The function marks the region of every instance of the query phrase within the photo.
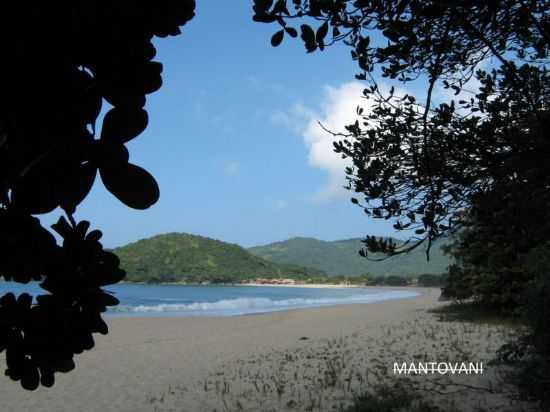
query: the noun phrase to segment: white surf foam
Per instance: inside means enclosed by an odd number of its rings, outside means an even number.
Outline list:
[[[211,302],[197,302],[185,304],[181,303],[163,303],[155,305],[139,305],[135,306],[121,305],[114,307],[112,311],[119,313],[124,312],[149,314],[162,313],[177,313],[185,315],[235,315],[256,313],[278,311],[292,309],[350,304],[363,303],[369,303],[390,300],[408,298],[418,296],[418,293],[410,291],[386,291],[376,293],[364,294],[345,297],[325,298],[296,298],[280,300],[274,300],[267,298],[243,298],[227,299]]]

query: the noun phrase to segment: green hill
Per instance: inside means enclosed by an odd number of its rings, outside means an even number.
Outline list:
[[[268,261],[256,256],[239,246],[204,237],[181,233],[169,233],[138,241],[113,250],[119,257],[121,261],[121,267],[127,271],[127,281],[164,282],[186,282],[190,283],[209,282],[237,282],[257,278],[286,278],[303,279],[315,277],[327,277],[322,271],[298,266],[291,264],[280,264]]]
[[[330,275],[357,276],[365,273],[369,273],[375,276],[388,276],[392,275],[409,277],[413,277],[422,274],[441,274],[451,262],[449,257],[445,256],[440,249],[443,242],[439,241],[433,244],[430,253],[430,261],[426,262],[425,248],[421,246],[408,254],[399,255],[380,262],[373,262],[359,256],[358,252],[363,246],[359,238],[335,241],[323,241],[311,238],[296,237],[285,241],[247,249],[253,254],[273,262],[284,264],[295,264],[315,268],[323,271]]]

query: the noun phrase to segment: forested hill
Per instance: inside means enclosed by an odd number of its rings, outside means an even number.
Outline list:
[[[250,279],[261,278],[289,278],[300,279],[320,277],[327,277],[322,271],[289,264],[279,264],[265,260],[248,252],[240,246],[204,237],[182,233],[169,233],[138,241],[113,250],[119,257],[121,261],[121,267],[127,271],[127,281],[161,282],[186,282],[190,283],[207,282],[237,282]]]
[[[426,262],[425,248],[421,246],[408,254],[399,255],[380,262],[373,262],[359,256],[358,252],[363,246],[359,238],[335,241],[324,241],[311,238],[296,237],[280,242],[249,248],[248,250],[255,255],[276,263],[296,264],[319,269],[330,275],[356,276],[367,273],[377,276],[388,276],[392,275],[408,277],[414,277],[421,274],[439,274],[444,272],[446,268],[451,262],[449,258],[443,254],[440,248],[443,242],[439,241],[433,244],[430,253],[430,261]]]

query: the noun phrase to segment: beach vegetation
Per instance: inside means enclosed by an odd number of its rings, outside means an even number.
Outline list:
[[[447,274],[432,275],[434,274],[422,274],[417,277],[417,282],[418,286],[429,287],[441,287],[447,284]]]
[[[245,410],[280,411],[285,410],[308,411],[422,411],[445,412],[501,410],[511,402],[505,396],[517,396],[517,391],[502,381],[501,374],[502,366],[491,362],[500,343],[515,335],[514,329],[509,325],[488,323],[457,322],[437,319],[432,313],[418,312],[406,319],[385,322],[336,338],[312,338],[295,346],[246,354],[236,359],[228,359],[216,366],[199,385],[205,393],[196,395],[203,401],[207,398],[210,409],[233,411]],[[428,362],[438,359],[474,359],[484,364],[484,372],[472,380],[472,375],[468,375],[468,380],[460,379],[460,375],[397,375],[391,371],[396,359]],[[191,389],[173,392],[152,393],[159,410],[175,403],[185,407]],[[527,412],[532,404],[520,403],[515,410]]]
[[[410,284],[410,279],[404,277],[391,275],[393,276],[381,277],[376,277],[372,278],[369,282],[370,285],[391,286],[406,286]]]
[[[462,1],[346,1],[332,2],[296,0],[276,2],[255,1],[255,21],[278,25],[287,30],[300,20],[300,37],[308,53],[323,51],[339,41],[349,46],[359,69],[355,79],[365,82],[365,107],[357,107],[358,120],[341,130],[327,130],[334,138],[334,150],[352,163],[345,169],[349,190],[356,194],[351,200],[370,218],[392,221],[396,231],[410,234],[406,243],[367,235],[360,253],[368,259],[378,260],[376,253],[383,253],[389,258],[408,253],[425,244],[428,259],[435,240],[449,236],[455,239],[448,252],[456,261],[449,271],[442,295],[460,301],[473,301],[488,310],[523,316],[531,331],[517,342],[504,358],[537,359],[540,369],[534,374],[537,384],[528,393],[548,407],[549,382],[546,378],[550,343],[547,332],[542,326],[550,316],[549,266],[547,260],[550,237],[550,169],[547,159],[550,148],[547,130],[550,126],[550,77],[548,73],[548,54],[550,47],[550,11],[548,2],[512,0],[484,2]],[[403,90],[404,85],[425,84],[422,92],[414,95]]]

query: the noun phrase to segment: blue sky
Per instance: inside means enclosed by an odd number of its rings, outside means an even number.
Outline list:
[[[396,234],[388,223],[367,219],[362,210],[349,202],[352,194],[342,189],[344,163],[331,151],[331,138],[316,125],[318,120],[336,131],[351,122],[362,88],[353,78],[357,70],[346,46],[335,46],[322,53],[307,54],[300,40],[287,38],[277,49],[270,46],[270,38],[278,27],[252,22],[252,1],[241,0],[230,2],[198,2],[195,18],[184,27],[182,36],[157,40],[157,60],[164,64],[163,87],[148,98],[149,126],[143,134],[129,144],[130,161],[145,168],[155,176],[161,188],[161,199],[151,208],[142,212],[127,208],[105,190],[99,176],[91,193],[77,210],[77,218],[89,220],[104,233],[103,243],[107,247],[114,247],[165,232],[188,232],[239,244],[245,247],[273,242],[296,236],[307,236],[331,240],[375,234]],[[56,212],[42,218],[45,224],[53,223],[61,213]]]

